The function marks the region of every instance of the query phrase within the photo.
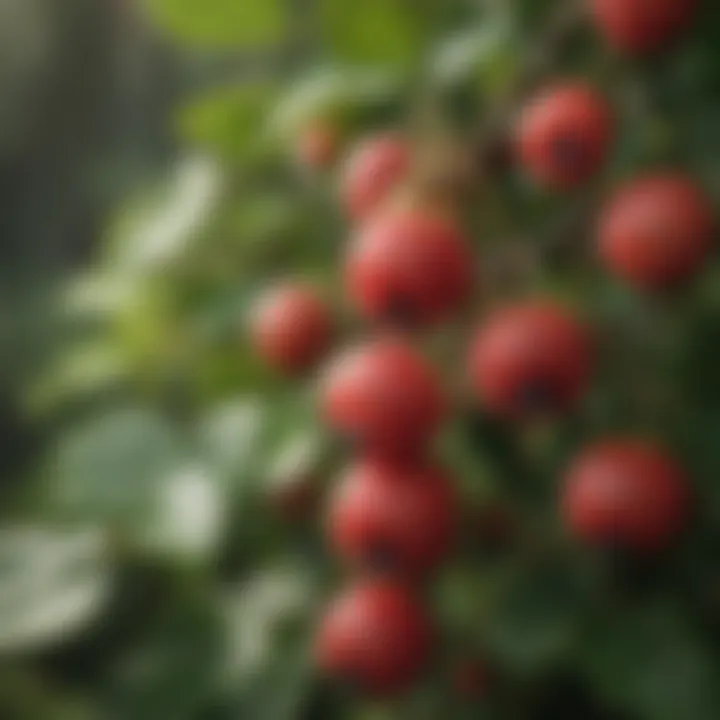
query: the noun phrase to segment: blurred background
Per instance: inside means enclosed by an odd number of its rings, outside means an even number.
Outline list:
[[[581,241],[592,234],[574,211],[593,203],[599,189],[649,166],[673,162],[691,170],[717,198],[720,191],[720,18],[711,0],[691,37],[669,58],[634,63],[609,54],[588,23],[559,39],[552,35],[561,0],[62,0],[0,0],[0,717],[10,720],[272,720],[429,718],[715,720],[720,716],[720,590],[719,557],[720,277],[715,266],[672,309],[640,300],[573,255],[552,256],[550,271],[532,275],[534,289],[552,292],[593,313],[616,339],[587,421],[516,438],[478,418],[459,417],[446,443],[470,510],[484,518],[435,586],[434,603],[446,637],[433,678],[408,699],[388,704],[365,702],[328,686],[314,674],[305,651],[314,616],[341,573],[324,548],[319,497],[342,459],[317,422],[312,383],[289,383],[261,364],[244,338],[244,318],[259,289],[289,269],[325,283],[334,298],[341,292],[337,261],[348,226],[339,208],[333,171],[306,167],[302,143],[308,129],[331,126],[333,148],[389,126],[474,138],[527,80],[528,65],[594,78],[616,104],[621,140],[605,178],[569,199],[547,196],[506,174],[486,189],[467,222],[492,261],[494,240],[505,242],[497,267],[522,263],[529,243],[568,227]],[[660,429],[681,449],[697,477],[704,515],[672,557],[615,587],[601,563],[570,548],[544,555],[540,547],[556,523],[552,479],[580,437],[627,426]],[[493,692],[484,676],[458,695],[452,676],[455,656],[480,656],[492,666]],[[670,401],[661,392],[671,381],[678,390]]]

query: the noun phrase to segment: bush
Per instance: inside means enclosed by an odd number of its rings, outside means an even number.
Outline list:
[[[640,2],[325,0],[308,4],[263,0],[150,0],[150,16],[184,44],[239,68],[237,83],[209,88],[180,110],[176,123],[186,152],[167,182],[121,212],[94,267],[70,284],[62,306],[79,330],[49,373],[27,391],[28,409],[64,428],[39,469],[24,521],[6,528],[9,566],[0,590],[4,607],[0,646],[29,653],[0,695],[12,699],[15,687],[40,686],[56,717],[185,718],[554,718],[711,720],[720,714],[717,550],[720,393],[717,377],[720,276],[713,248],[718,175],[719,16],[713,2]],[[286,294],[258,310],[257,297],[281,285]],[[316,612],[337,594],[345,604],[328,615]],[[51,717],[28,705],[16,717]],[[328,510],[319,498],[332,485]]]

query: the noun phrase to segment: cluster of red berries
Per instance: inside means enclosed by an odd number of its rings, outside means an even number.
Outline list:
[[[433,643],[433,627],[418,597],[417,586],[449,556],[458,520],[459,505],[450,476],[427,451],[450,408],[439,373],[402,334],[380,332],[375,338],[345,350],[332,360],[321,376],[321,409],[329,427],[354,442],[361,456],[338,483],[330,500],[328,531],[331,546],[362,578],[330,606],[317,637],[317,659],[323,668],[374,694],[398,692],[412,682],[427,664]],[[342,198],[357,230],[346,251],[344,271],[345,288],[356,311],[372,324],[428,329],[452,318],[471,299],[476,277],[472,244],[452,218],[388,201],[413,173],[414,152],[400,135],[385,135],[364,141],[350,157],[342,183]],[[545,298],[535,298],[493,311],[473,334],[467,364],[470,382],[487,413],[514,424],[549,414],[566,416],[578,407],[592,379],[595,351],[590,329],[570,311]],[[583,451],[567,472],[560,506],[568,526],[578,538],[644,552],[661,550],[682,528],[689,506],[689,480],[664,447],[621,437],[600,442]],[[613,274],[638,289],[658,291],[688,279],[700,270],[711,249],[715,226],[711,203],[693,180],[674,171],[634,180],[609,201],[598,220],[598,254]],[[515,132],[518,162],[538,185],[558,190],[576,187],[598,173],[614,141],[612,112],[602,95],[585,82],[570,82],[545,90],[523,109]],[[331,345],[335,325],[329,305],[308,285],[290,283],[270,292],[257,309],[253,324],[256,346],[267,361],[287,373],[298,373],[316,366]],[[694,3],[677,0],[592,0],[598,23],[612,43],[637,52],[658,48],[688,20]],[[313,162],[327,163],[331,136],[321,134],[309,139],[303,155]]]

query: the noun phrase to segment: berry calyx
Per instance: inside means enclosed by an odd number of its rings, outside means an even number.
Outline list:
[[[352,564],[366,569],[384,571],[413,579],[421,577],[434,569],[444,560],[451,548],[458,522],[458,504],[452,483],[440,469],[428,464],[399,465],[373,461],[363,461],[350,468],[336,488],[331,500],[328,528],[331,543],[341,557]]]
[[[300,473],[296,475],[280,476],[273,477],[266,490],[266,496],[269,504],[280,519],[287,524],[296,524],[301,523],[309,519],[314,515],[314,511],[319,503],[320,491],[314,477]]]
[[[320,479],[323,455],[323,446],[317,442],[315,437],[308,435],[300,435],[294,440],[278,450],[268,470],[264,487],[266,500],[277,516],[286,524],[291,525],[300,524],[315,518],[322,495],[322,491]]]
[[[303,129],[298,138],[296,150],[297,159],[302,166],[314,171],[320,171],[329,168],[335,161],[339,152],[340,139],[338,131],[332,124],[323,122],[315,122]]]
[[[251,334],[258,353],[272,366],[289,374],[305,371],[313,367],[323,356],[331,344],[334,328],[332,315],[327,305],[313,287],[301,283],[286,283],[268,290],[253,307],[251,319]]]
[[[349,249],[345,266],[346,283],[351,299],[364,316],[374,320],[396,322],[401,325],[426,326],[446,319],[466,302],[472,289],[475,274],[473,253],[469,242],[461,231],[449,220],[419,210],[409,211],[405,210],[380,213],[363,227]]]
[[[636,440],[611,440],[593,446],[581,453],[567,473],[562,504],[565,520],[576,537],[595,544],[607,544],[633,551],[645,552],[662,549],[682,529],[688,510],[689,482],[684,470],[670,454],[661,447]]]
[[[590,0],[591,9],[599,29],[609,43],[620,50],[633,54],[647,54],[666,48],[684,32],[693,20],[698,4],[696,0]]]
[[[546,89],[529,102],[521,114],[517,130],[517,147],[521,163],[529,175],[540,185],[557,189],[570,189],[588,180],[599,171],[608,153],[613,132],[613,123],[607,102],[595,89],[583,82],[571,82]]]
[[[433,643],[433,629],[423,609],[408,590],[392,582],[375,580],[358,585],[347,590],[331,604],[321,623],[315,645],[316,662],[325,673],[350,683],[369,695],[395,695],[407,690],[418,678],[428,662]]]
[[[485,663],[478,659],[468,658],[456,663],[453,669],[452,682],[455,693],[462,698],[469,701],[481,699],[487,696],[492,685],[492,675]]]
[[[364,219],[377,210],[381,205],[409,176],[411,165],[411,152],[407,141],[398,135],[386,134],[368,138],[353,149],[346,163],[341,181],[341,193],[349,215],[356,220]]]
[[[661,290],[686,281],[699,271],[709,255],[716,230],[716,223],[712,204],[703,191],[691,180],[679,174],[665,174],[645,177],[622,188],[608,204],[601,215],[598,232],[599,253],[610,271],[634,286],[644,290]]]
[[[407,344],[395,338],[382,338],[348,349],[332,362],[324,375],[321,393],[322,410],[328,424],[339,433],[370,454],[398,458],[417,457],[422,455],[445,414],[445,400],[437,372]]]
[[[470,352],[469,373],[474,386],[488,411],[509,419],[522,419],[571,411],[577,404],[587,387],[593,364],[593,355],[588,334],[584,326],[564,309],[545,301],[528,301],[499,310],[484,323],[478,331]]]

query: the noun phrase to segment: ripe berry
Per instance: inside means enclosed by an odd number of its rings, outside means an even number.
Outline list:
[[[409,591],[388,581],[373,581],[360,584],[348,590],[333,602],[322,621],[316,640],[315,653],[317,663],[324,672],[347,681],[372,695],[394,695],[408,689],[426,667],[433,644],[433,629],[423,609]]]
[[[596,543],[611,543],[627,550],[648,551],[660,549],[680,531],[687,514],[689,482],[683,469],[663,448],[633,440],[606,441],[585,450],[573,463],[567,475],[563,500],[563,511],[569,527],[579,538]]]
[[[299,137],[296,152],[298,160],[302,166],[314,170],[324,170],[331,166],[337,157],[339,141],[338,131],[330,124],[317,122],[305,128]]]
[[[445,412],[445,400],[436,371],[406,344],[393,338],[382,338],[347,350],[332,362],[325,375],[321,394],[323,414],[332,428],[360,443],[367,452],[397,457],[417,456],[421,453],[440,423]]]
[[[259,353],[269,364],[288,374],[307,370],[319,361],[330,345],[333,332],[333,322],[329,309],[312,287],[293,283],[274,288],[263,295],[253,309],[251,327],[252,337]]]
[[[345,269],[347,287],[352,300],[366,317],[377,320],[387,320],[423,326],[445,319],[468,299],[474,279],[474,259],[469,243],[462,233],[449,221],[420,211],[382,212],[365,225],[349,248]]]
[[[517,143],[520,160],[528,173],[538,184],[559,189],[567,189],[587,181],[599,170],[608,153],[613,131],[611,114],[606,101],[596,90],[583,82],[573,82],[545,90],[528,104],[521,115],[517,131]]]
[[[408,145],[404,139],[393,135],[379,135],[362,142],[351,154],[345,167],[341,183],[344,202],[351,217],[358,219],[365,218],[377,209],[389,195],[405,181],[409,175],[411,162],[411,153]]]
[[[646,290],[660,290],[687,280],[699,271],[709,254],[715,233],[715,219],[711,203],[704,193],[693,181],[678,174],[666,174],[647,177],[627,185],[612,199],[601,215],[598,234],[599,253],[610,270],[633,285]]]
[[[675,40],[690,25],[698,6],[697,0],[590,0],[596,23],[610,44],[625,52],[639,54],[650,53],[664,48]]]
[[[366,461],[352,467],[335,490],[330,504],[329,533],[332,544],[340,556],[354,564],[373,569],[387,570],[411,578],[419,578],[435,568],[448,555],[457,525],[458,513],[457,501],[451,482],[440,470],[430,465],[403,465]]]
[[[521,419],[539,414],[569,411],[575,406],[587,386],[592,364],[592,353],[588,336],[584,327],[563,309],[547,302],[523,302],[500,310],[480,328],[471,349],[470,360],[470,372],[471,378],[487,409],[492,413],[515,419]]]

